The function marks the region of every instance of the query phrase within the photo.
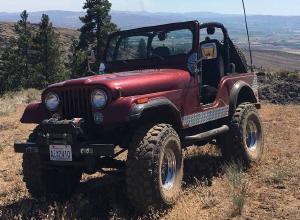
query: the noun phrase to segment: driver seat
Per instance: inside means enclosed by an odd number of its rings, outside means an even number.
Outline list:
[[[222,78],[225,74],[224,67],[223,53],[224,49],[223,46],[218,40],[207,37],[204,41],[200,43],[201,53],[202,51],[202,47],[206,45],[207,44],[215,44],[217,49],[217,54],[216,58],[207,60],[203,60],[202,65],[202,86],[201,93],[203,98],[203,102],[206,103],[213,103],[217,95],[218,90],[218,86]]]

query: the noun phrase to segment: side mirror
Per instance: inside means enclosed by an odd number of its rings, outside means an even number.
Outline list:
[[[99,74],[103,74],[105,71],[106,67],[104,63],[100,63],[99,70]]]

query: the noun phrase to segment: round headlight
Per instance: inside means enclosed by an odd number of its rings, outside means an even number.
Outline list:
[[[97,109],[101,109],[104,108],[107,103],[108,99],[107,95],[104,91],[100,90],[95,90],[91,95],[91,103],[93,107]]]
[[[53,111],[57,110],[57,109],[59,105],[60,101],[59,96],[55,93],[51,92],[47,94],[45,100],[45,104],[47,108],[49,111]]]

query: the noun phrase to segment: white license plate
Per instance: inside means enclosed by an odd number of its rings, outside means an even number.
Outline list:
[[[70,145],[51,145],[49,146],[50,156],[50,160],[53,161],[72,161],[72,149]]]

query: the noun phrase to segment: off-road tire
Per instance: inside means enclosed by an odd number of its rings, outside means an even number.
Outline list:
[[[136,208],[141,211],[147,210],[151,206],[159,208],[173,205],[178,197],[181,190],[183,174],[183,158],[180,140],[176,132],[171,125],[165,124],[158,124],[156,125],[152,125],[144,126],[137,130],[129,147],[127,162],[126,176],[126,180],[128,197]],[[162,161],[169,151],[173,152],[176,159],[176,169],[173,186],[170,190],[166,190],[163,186],[163,181],[161,176],[162,172]]]
[[[57,199],[65,199],[70,197],[77,187],[80,181],[81,177],[81,172],[77,170],[61,168],[57,169],[50,169],[47,167],[43,166],[42,161],[48,159],[36,153],[23,153],[23,161],[22,165],[23,169],[23,179],[30,194],[35,198],[39,198],[43,197]],[[36,138],[36,129],[29,137],[29,141],[34,142]]]
[[[253,163],[259,162],[261,160],[264,150],[264,137],[262,123],[260,116],[256,108],[253,104],[249,103],[241,103],[237,108],[232,118],[230,125],[230,130],[227,134],[221,135],[218,139],[218,144],[221,149],[224,158],[228,161],[233,161],[242,165],[249,167]],[[248,131],[250,124],[255,126],[257,130],[257,137],[255,139],[256,141],[255,148],[250,148],[249,145],[250,145],[247,138]]]
[[[248,72],[249,67],[247,61],[247,59],[243,51],[236,45],[232,42],[230,42],[230,57],[231,61],[229,62],[233,62],[236,66],[236,71],[239,72],[243,73]]]
[[[239,46],[234,45],[235,48],[238,54],[238,55],[241,59],[243,64],[246,69],[247,70],[248,70],[248,66],[247,59],[244,53],[241,48],[237,47]]]

